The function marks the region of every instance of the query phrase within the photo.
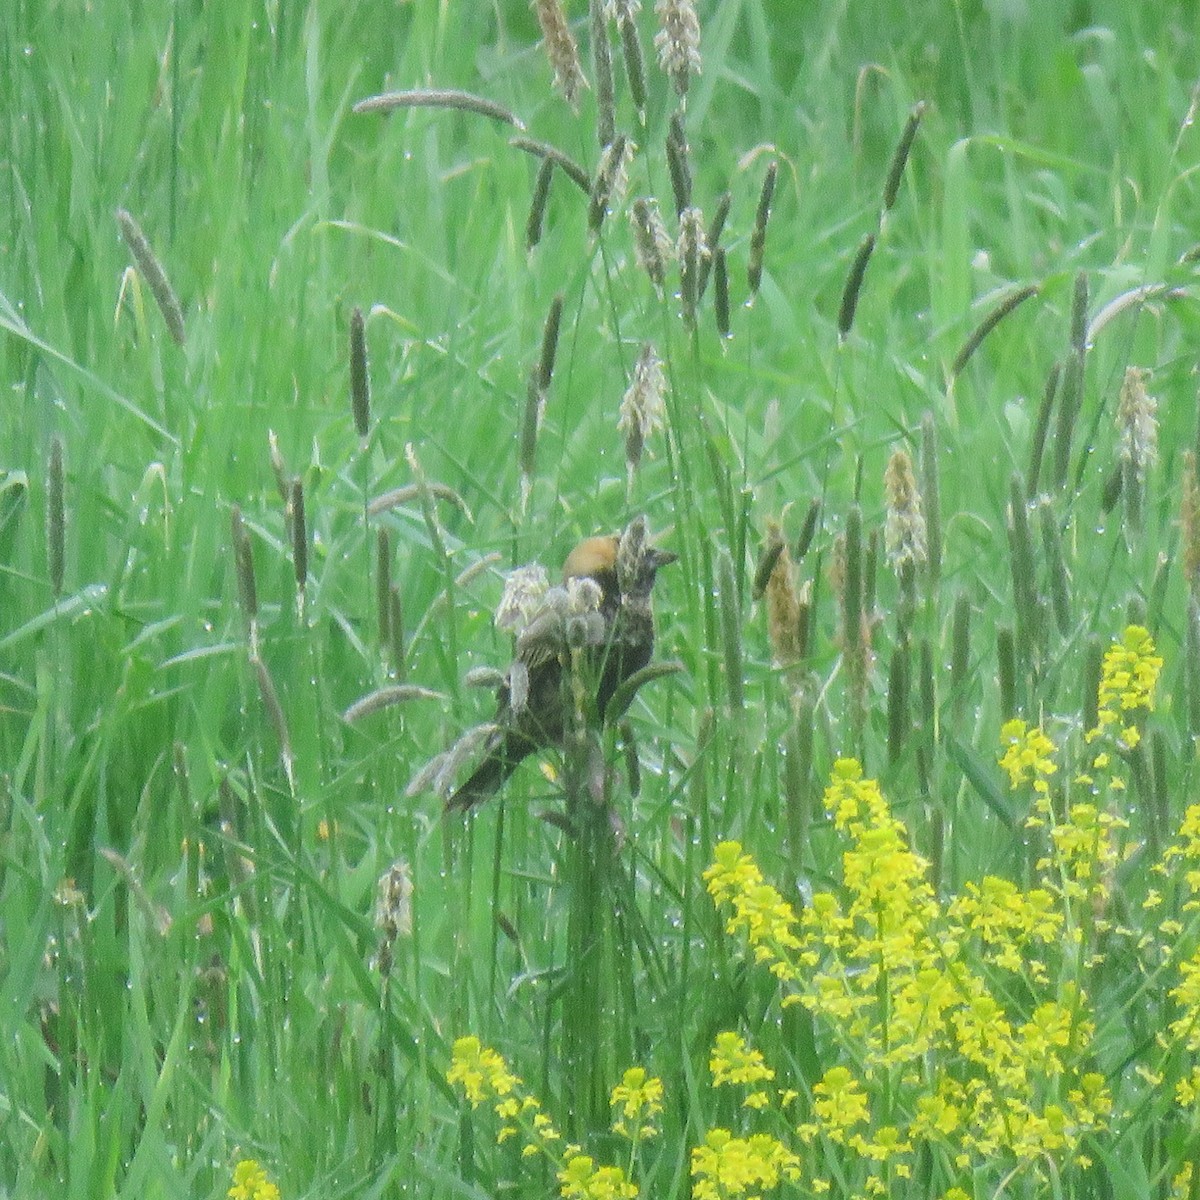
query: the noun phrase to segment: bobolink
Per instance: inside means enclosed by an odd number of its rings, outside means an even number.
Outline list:
[[[606,719],[608,707],[620,684],[650,663],[655,642],[651,595],[659,567],[674,562],[678,556],[650,545],[645,517],[635,518],[621,535],[591,537],[578,544],[564,562],[562,586],[540,593],[533,604],[526,603],[518,619],[513,660],[497,692],[497,710],[482,762],[446,802],[449,809],[467,809],[493,795],[528,755],[545,746],[562,746],[571,708],[573,675],[595,684],[594,715],[599,723]]]

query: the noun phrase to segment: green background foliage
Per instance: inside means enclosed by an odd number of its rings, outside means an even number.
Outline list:
[[[265,1162],[286,1196],[489,1195],[522,1165],[493,1154],[443,1080],[452,1038],[469,1031],[498,1046],[547,1106],[585,1131],[623,1067],[638,1059],[670,1083],[654,1194],[685,1195],[688,1141],[714,1116],[703,1068],[714,1033],[737,1025],[798,1060],[821,1049],[768,1014],[772,987],[727,945],[699,879],[716,840],[738,837],[793,901],[836,876],[839,848],[819,801],[833,759],[852,752],[879,778],[945,893],[990,870],[1023,880],[1030,860],[998,766],[997,628],[1013,626],[1009,481],[1025,477],[1046,372],[1067,355],[1076,276],[1086,271],[1091,318],[1126,298],[1090,345],[1066,484],[1043,480],[1070,576],[1070,617],[1020,642],[1013,705],[1060,740],[1078,734],[1095,652],[1136,616],[1164,655],[1153,786],[1169,832],[1196,793],[1179,512],[1183,448],[1197,446],[1194,100],[1200,53],[1192,4],[730,0],[700,5],[704,63],[686,102],[696,202],[708,213],[728,188],[733,336],[718,339],[706,300],[694,338],[636,267],[623,211],[590,240],[585,196],[557,174],[540,245],[527,253],[524,230],[537,162],[508,144],[511,128],[456,110],[353,115],[354,101],[387,88],[457,86],[499,101],[592,172],[598,156],[593,91],[575,115],[554,92],[534,16],[523,2],[127,4],[14,0],[0,39],[0,1156],[0,1196],[223,1196],[238,1156]],[[658,587],[659,653],[685,670],[644,688],[631,714],[643,770],[639,796],[614,783],[621,828],[608,858],[539,816],[561,802],[532,764],[473,821],[443,820],[436,796],[404,794],[411,777],[492,706],[460,681],[472,665],[505,665],[511,647],[490,621],[506,567],[538,559],[553,572],[579,537],[618,528],[639,511],[680,560]],[[898,627],[899,587],[880,555],[864,696],[850,694],[831,566],[853,502],[868,533],[884,526],[883,468],[897,447],[919,457],[925,413],[937,434],[943,556],[906,633]],[[814,496],[823,517],[800,577],[813,583],[813,627],[798,709],[749,588],[769,518],[793,539]],[[1101,503],[1117,457],[1117,393],[1128,365],[1147,367],[1161,427],[1139,531]],[[629,489],[616,411],[642,341],[653,340],[669,368],[669,419]],[[618,79],[618,123],[638,144],[628,194],[657,196],[674,229],[663,143],[674,99],[654,64],[644,127]],[[837,314],[854,249],[878,224],[882,181],[907,114],[928,102],[897,203],[881,229],[849,337],[838,339]],[[527,503],[522,505],[516,447],[546,311],[562,292],[564,323]],[[398,859],[412,873],[412,923],[385,986],[376,964],[375,881]],[[174,345],[113,219],[118,207],[135,215],[183,302],[187,342]],[[1150,1104],[1133,1110],[1122,1153],[1139,1163],[1105,1185],[1122,1196],[1184,1160]],[[238,596],[230,529],[239,505],[258,574],[257,644],[287,730],[265,701]],[[1114,981],[1102,1030],[1112,1090],[1154,1026]],[[929,656],[895,755],[887,753],[888,662],[909,635]],[[354,306],[367,313],[373,424],[361,443],[349,407],[348,329]],[[268,450],[273,430],[286,475],[304,482],[310,578],[297,598],[287,514]],[[780,164],[761,292],[748,306],[745,257],[767,162]],[[404,619],[402,664],[380,643],[376,550],[384,527]],[[56,437],[64,454],[64,583],[50,586],[47,463]],[[410,445],[426,479],[455,488],[469,513],[428,496],[369,518],[369,499],[415,481]],[[997,326],[956,379],[949,366],[979,320],[1016,285],[1040,291]],[[349,704],[400,679],[439,692],[346,723]],[[954,605],[971,611],[969,650],[951,681]],[[1148,837],[1149,793],[1134,795],[1132,843]],[[1037,542],[1035,593],[1049,596],[1050,562]]]

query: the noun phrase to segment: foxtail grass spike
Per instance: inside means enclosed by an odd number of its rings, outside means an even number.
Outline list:
[[[540,422],[546,394],[540,385],[540,368],[534,368],[530,373],[520,435],[519,465],[524,484],[531,483],[535,471],[537,442]]]
[[[1032,661],[1035,638],[1039,632],[1038,597],[1034,551],[1023,487],[1015,474],[1010,481],[1009,525],[1010,559],[1016,624],[1023,655],[1028,661]]]
[[[551,159],[586,196],[590,194],[592,181],[586,170],[567,154],[553,145],[524,136],[510,138],[509,144],[542,160]]]
[[[732,200],[731,193],[727,191],[719,198],[706,234],[706,243],[711,254],[701,263],[698,285],[698,295],[702,299],[705,293],[716,253],[731,206]]]
[[[1071,346],[1078,355],[1085,355],[1088,347],[1088,278],[1086,272],[1081,270],[1077,273],[1074,283],[1070,333]]]
[[[680,232],[677,253],[680,269],[680,295],[684,319],[690,328],[695,326],[698,301],[698,281],[700,264],[707,255],[707,248],[705,244],[703,215],[698,208],[687,208],[680,216]]]
[[[1061,373],[1061,364],[1056,362],[1052,366],[1048,374],[1032,435],[1030,460],[1026,485],[1026,497],[1031,499],[1038,494],[1042,465],[1050,422]]]
[[[658,210],[657,201],[645,198],[638,198],[632,203],[630,217],[634,232],[635,253],[638,264],[646,273],[655,287],[661,292],[665,284],[667,257],[673,254],[673,249]]]
[[[623,398],[619,409],[618,430],[624,434],[627,475],[631,488],[634,475],[639,467],[645,443],[652,434],[663,428],[665,417],[664,396],[666,381],[661,362],[652,343],[646,342],[642,347],[634,369],[632,381]]]
[[[1073,351],[1068,357],[1063,371],[1057,409],[1057,420],[1055,424],[1054,445],[1055,487],[1062,488],[1069,476],[1071,449],[1075,423],[1081,406],[1086,356]]]
[[[415,484],[409,484],[389,491],[371,500],[368,506],[368,515],[372,517],[420,498],[422,494],[422,487]],[[459,510],[469,523],[474,524],[473,515],[462,496],[452,488],[443,483],[435,481],[427,481],[424,485],[430,495],[436,498],[450,503]]]
[[[301,478],[297,476],[292,480],[290,507],[290,525],[294,574],[298,589],[303,591],[306,586],[308,575],[308,536],[303,483]]]
[[[276,735],[279,746],[280,759],[289,783],[294,789],[294,780],[293,773],[294,761],[288,724],[271,675],[266,665],[256,653],[252,659],[262,701]]]
[[[571,31],[560,0],[534,0],[533,6],[542,31],[546,53],[553,73],[555,85],[573,111],[578,111],[579,96],[588,85],[581,67],[577,44]]]
[[[378,641],[381,649],[389,646],[391,641],[391,615],[390,596],[392,584],[392,560],[390,530],[381,524],[376,531],[376,592],[375,596],[378,628]]]
[[[737,720],[744,708],[743,682],[743,662],[741,633],[742,621],[735,580],[733,564],[728,552],[722,550],[719,557],[719,606],[729,707],[731,715]]]
[[[1150,767],[1152,806],[1154,817],[1152,828],[1158,833],[1160,842],[1163,833],[1171,827],[1171,789],[1169,780],[1168,763],[1169,749],[1164,731],[1156,729],[1151,732],[1150,741]],[[1152,854],[1152,861],[1159,861],[1156,854]]]
[[[856,649],[861,638],[864,607],[864,559],[862,537],[862,512],[857,504],[852,504],[847,512],[845,539],[845,563],[843,583],[842,606],[843,637],[848,650]]]
[[[56,600],[62,595],[65,571],[65,498],[63,441],[56,433],[51,439],[47,468],[46,530],[48,573],[52,594]]]
[[[909,454],[904,448],[897,448],[890,456],[884,475],[885,515],[885,547],[889,563],[899,576],[905,567],[914,568],[925,564],[928,559],[928,528],[923,500]]]
[[[804,652],[800,641],[802,632],[801,597],[796,587],[795,571],[782,532],[776,523],[770,522],[768,542],[756,573],[755,586],[761,581],[766,600],[768,639],[775,663],[786,671],[798,664]]]
[[[544,325],[538,371],[540,387],[544,391],[548,390],[552,380],[558,344],[564,300],[563,293],[558,293],[553,298]]]
[[[880,539],[878,528],[871,528],[867,538],[866,553],[864,558],[863,614],[865,620],[869,622],[876,609]]]
[[[808,552],[815,536],[821,509],[821,501],[817,498],[811,499],[794,551],[794,557],[797,562],[801,562]]]
[[[448,697],[443,693],[414,685],[399,684],[382,687],[368,694],[348,707],[341,716],[344,721],[351,724],[371,714],[396,705],[421,700],[445,701]],[[489,731],[494,731],[495,727],[490,725]]]
[[[231,529],[235,568],[239,600],[244,616],[249,623],[253,624],[256,620],[258,613],[257,591],[252,549],[249,537],[245,528],[240,507],[236,504],[231,507]]]
[[[894,205],[903,177],[904,171],[922,119],[927,107],[926,101],[917,102],[911,109],[903,131],[892,156],[883,191],[883,211],[890,211]]]
[[[688,93],[691,75],[700,73],[702,62],[700,51],[700,28],[694,0],[658,0],[655,7],[660,21],[660,29],[655,38],[655,44],[661,68],[669,78],[678,97],[684,101]]]
[[[682,115],[677,112],[672,115],[666,140],[666,153],[668,168],[676,209],[677,216],[681,216],[684,211],[691,207],[692,189],[692,177],[687,140]]]
[[[452,89],[416,89],[385,93],[365,98],[355,103],[352,110],[355,114],[376,113],[389,113],[398,109],[414,107],[422,107],[460,110],[487,117],[522,130],[526,127],[517,116],[503,106],[491,100],[465,91]]]
[[[643,120],[645,116],[646,98],[645,61],[641,42],[634,14],[628,7],[619,8],[617,16],[627,81],[633,102]]]
[[[1047,502],[1039,505],[1039,520],[1042,544],[1047,563],[1050,583],[1051,604],[1059,634],[1065,639],[1069,636],[1072,625],[1070,602],[1070,581],[1062,550],[1060,530],[1051,505]]]
[[[731,323],[728,275],[725,247],[718,246],[712,256],[714,267],[714,312],[717,331],[722,338],[728,338],[731,334]],[[710,261],[706,257],[705,262]]]
[[[751,298],[756,296],[760,286],[763,267],[766,235],[776,182],[778,165],[776,161],[772,161],[768,166],[761,189],[754,225],[751,233],[748,264],[748,287]]]
[[[601,155],[590,195],[588,217],[588,229],[593,235],[598,234],[607,215],[619,172],[623,171],[627,140],[624,134],[617,134],[612,143],[607,146]]]
[[[1157,402],[1149,395],[1146,386],[1147,371],[1130,365],[1126,370],[1119,401],[1117,419],[1119,430],[1119,458],[1122,466],[1127,536],[1134,537],[1141,531],[1147,473],[1157,460]]]
[[[367,439],[370,427],[370,391],[364,316],[360,307],[355,307],[351,315],[350,326],[350,367],[352,412],[356,430],[361,439]]]
[[[1000,696],[1000,710],[1002,719],[1006,720],[1016,715],[1017,710],[1016,697],[1016,647],[1012,628],[1008,626],[998,626],[996,632],[998,667],[998,680]]]
[[[922,503],[925,520],[927,558],[926,569],[930,598],[936,604],[942,564],[942,529],[940,495],[940,457],[939,442],[935,418],[931,412],[926,412],[922,418],[920,452],[920,464]]]
[[[389,590],[388,602],[390,611],[389,622],[389,658],[394,676],[401,680],[405,677],[407,656],[405,646],[405,628],[402,601],[398,585],[393,584]]]
[[[526,249],[531,250],[538,245],[542,237],[544,220],[555,163],[554,159],[548,156],[541,160],[532,196],[526,227]]]
[[[839,340],[844,341],[852,328],[866,270],[875,245],[876,235],[872,232],[864,236],[856,252],[844,286],[838,316]]]
[[[182,347],[185,342],[185,331],[182,307],[163,267],[135,218],[125,208],[118,208],[115,215],[124,239],[137,268],[149,287],[166,325],[170,335],[177,345]]]
[[[919,678],[920,718],[924,730],[930,743],[935,742],[939,735],[939,725],[937,708],[936,689],[932,647],[928,638],[922,637],[919,644]]]
[[[766,591],[768,583],[786,547],[786,543],[777,523],[771,522],[768,528],[768,537],[760,554],[753,579],[751,596],[756,602],[761,599]]]
[[[604,148],[613,142],[616,132],[614,82],[612,60],[605,9],[605,0],[589,0],[590,31],[593,60],[593,75],[597,104],[597,136],[600,147]]]
[[[810,636],[813,623],[813,592],[811,581],[807,581],[800,590],[798,596],[796,646],[797,650],[797,662],[802,661],[808,656],[810,645]]]
[[[894,646],[889,664],[887,688],[887,758],[889,765],[893,765],[899,760],[911,726],[910,713],[910,672],[909,649],[907,641],[901,640]]]
[[[1027,285],[1011,292],[994,306],[985,316],[965,341],[954,359],[950,369],[951,379],[957,378],[988,335],[1008,316],[1027,300],[1038,293],[1037,285]]]

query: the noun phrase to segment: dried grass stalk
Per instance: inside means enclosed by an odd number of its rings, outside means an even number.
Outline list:
[[[752,297],[756,295],[760,286],[763,267],[766,234],[777,177],[777,162],[772,161],[768,166],[761,189],[754,226],[751,234],[748,265],[748,280],[749,290]]]
[[[838,318],[839,340],[844,340],[852,328],[859,298],[867,266],[874,249],[876,237],[873,232],[864,236],[856,252],[843,289]]]
[[[350,326],[350,375],[352,412],[356,430],[361,440],[368,436],[370,427],[370,389],[365,330],[365,319],[360,307],[355,307],[351,315]]]
[[[355,114],[370,113],[389,113],[401,108],[418,107],[453,109],[464,111],[487,117],[523,130],[526,126],[518,117],[505,107],[489,99],[456,89],[415,89],[380,94],[362,99],[355,104],[352,110]]]
[[[519,136],[509,139],[510,145],[543,160],[550,159],[586,194],[591,194],[591,180],[586,170],[567,154],[551,144],[523,136]]]
[[[115,217],[138,270],[146,281],[172,338],[178,346],[183,346],[185,342],[185,331],[182,307],[162,265],[136,220],[126,209],[116,209]]]
[[[544,219],[555,162],[553,158],[547,156],[541,160],[532,196],[526,227],[526,247],[530,251],[541,241]]]
[[[719,198],[706,234],[706,239],[710,252],[710,257],[705,260],[701,267],[698,283],[698,290],[701,300],[705,293],[710,275],[710,271],[731,207],[732,199],[731,192],[726,191]]]
[[[925,101],[919,101],[911,109],[903,131],[892,156],[883,192],[883,211],[890,211],[896,200],[905,168],[923,116],[928,107]]]
[[[989,311],[965,341],[954,359],[950,369],[951,378],[956,378],[985,339],[1001,321],[1027,300],[1038,293],[1038,285],[1026,285],[1008,294]]]

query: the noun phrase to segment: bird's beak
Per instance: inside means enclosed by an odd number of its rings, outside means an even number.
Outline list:
[[[652,559],[655,569],[676,562],[680,555],[670,551],[652,547],[648,553]]]

